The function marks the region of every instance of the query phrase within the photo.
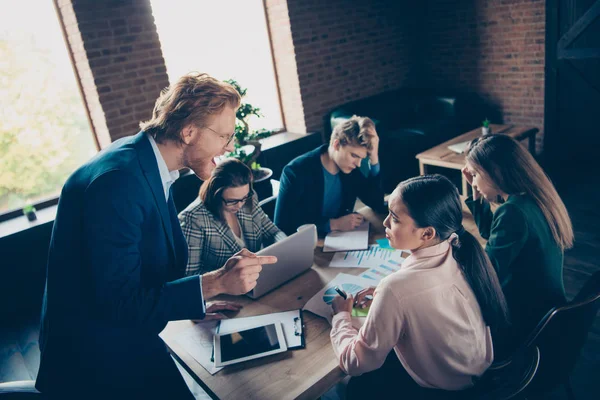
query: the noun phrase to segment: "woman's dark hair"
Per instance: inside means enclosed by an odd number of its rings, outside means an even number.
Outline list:
[[[239,187],[248,184],[251,194],[252,192],[253,175],[250,168],[240,161],[234,158],[225,160],[216,166],[212,172],[211,177],[202,184],[200,190],[199,195],[206,208],[216,217],[220,220],[223,203],[222,193],[228,188]]]
[[[440,175],[426,175],[409,179],[400,183],[397,188],[400,199],[406,207],[409,214],[419,228],[433,227],[440,240],[447,240],[454,232],[459,236],[452,241],[452,250],[453,256],[460,266],[465,277],[475,295],[481,309],[482,315],[487,325],[495,332],[506,329],[508,322],[508,308],[496,273],[486,253],[473,235],[465,230],[462,224],[463,218],[461,203],[457,187],[448,179]]]

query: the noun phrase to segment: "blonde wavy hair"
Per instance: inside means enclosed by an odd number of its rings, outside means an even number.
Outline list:
[[[376,128],[374,123],[369,117],[360,117],[355,115],[346,121],[336,126],[333,130],[330,140],[330,145],[332,145],[335,140],[339,140],[340,144],[343,146],[349,145],[366,147],[365,148],[370,151],[372,147],[371,142],[371,138],[368,133],[369,130]]]
[[[241,101],[240,95],[232,85],[218,80],[205,73],[191,73],[182,77],[174,84],[164,89],[157,100],[150,120],[140,123],[141,130],[151,134],[157,142],[172,141],[182,144],[181,132],[183,128],[191,124],[201,128],[205,127],[212,116],[219,113],[227,106],[237,109]]]

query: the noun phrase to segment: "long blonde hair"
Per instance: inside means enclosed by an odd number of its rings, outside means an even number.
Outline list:
[[[573,247],[574,235],[571,220],[564,204],[551,181],[530,153],[517,141],[506,135],[490,135],[473,142],[468,150],[466,159],[474,168],[483,170],[497,187],[503,192],[509,195],[525,194],[532,198],[541,210],[549,226],[555,241],[562,250]]]

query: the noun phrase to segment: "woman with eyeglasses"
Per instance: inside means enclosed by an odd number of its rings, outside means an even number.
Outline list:
[[[188,243],[188,263],[186,269],[186,275],[202,274],[217,269],[236,253],[244,248],[254,252],[286,237],[273,223],[258,204],[258,199],[252,188],[253,179],[252,172],[246,165],[236,159],[227,159],[216,166],[209,179],[202,184],[198,198],[179,214],[179,218],[183,233]]]

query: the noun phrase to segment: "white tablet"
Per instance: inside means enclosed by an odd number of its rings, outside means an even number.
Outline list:
[[[214,361],[216,367],[220,367],[266,356],[286,351],[287,347],[281,324],[282,323],[272,323],[272,324],[231,332],[220,332],[214,336]]]

